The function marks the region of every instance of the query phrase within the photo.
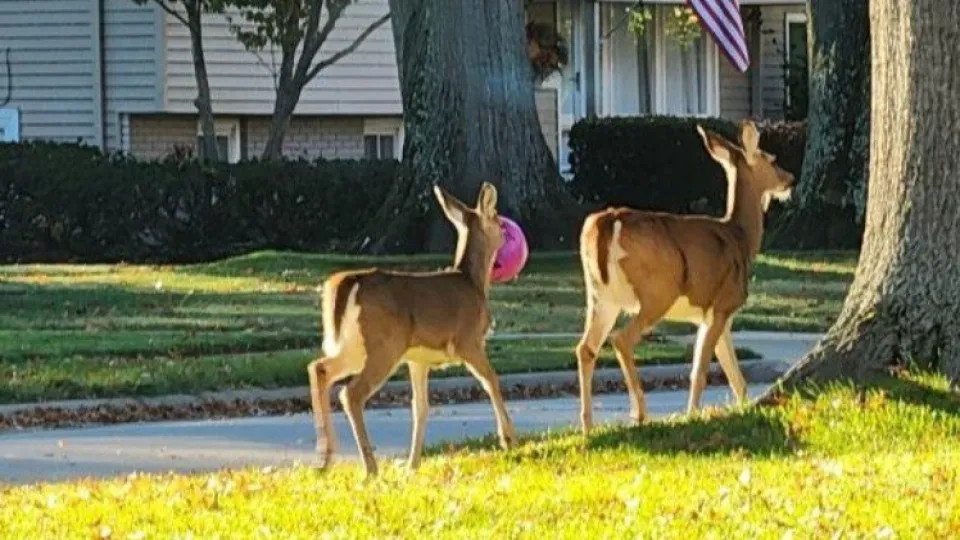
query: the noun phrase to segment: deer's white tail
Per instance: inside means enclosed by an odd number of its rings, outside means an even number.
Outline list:
[[[359,288],[359,283],[354,282],[350,291],[345,300],[346,306],[338,310],[337,305],[339,287],[346,285],[328,280],[324,286],[322,297],[322,317],[324,336],[322,346],[324,355],[329,358],[338,357],[343,351],[343,346],[358,332],[358,321],[360,309],[356,299]],[[342,314],[337,321],[338,313]]]

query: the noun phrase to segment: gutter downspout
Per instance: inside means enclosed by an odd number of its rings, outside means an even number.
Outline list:
[[[93,0],[95,4],[93,11],[93,34],[96,41],[93,50],[93,67],[94,83],[93,92],[95,143],[102,151],[106,151],[106,131],[105,110],[104,106],[106,79],[103,61],[105,54],[105,37],[104,26],[105,0]]]

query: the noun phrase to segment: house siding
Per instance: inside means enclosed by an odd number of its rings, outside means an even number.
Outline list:
[[[750,79],[749,72],[741,73],[734,67],[726,57],[720,55],[719,66],[720,117],[730,120],[737,121],[750,116]]]
[[[558,133],[558,93],[555,89],[549,88],[538,88],[536,91],[536,108],[542,131],[548,146],[555,159],[557,159]]]
[[[0,5],[0,51],[8,49],[12,75],[11,101],[7,105],[21,110],[21,137],[26,140],[40,139],[64,142],[81,141],[90,145],[98,144],[99,136],[98,101],[94,62],[98,39],[95,22],[95,3],[90,0],[1,0]],[[6,95],[7,82],[5,68],[0,74],[0,95]]]
[[[295,112],[299,115],[399,115],[402,111],[392,30],[389,21],[371,34],[357,50],[326,69],[305,87]],[[258,56],[244,49],[229,30],[227,17],[219,15],[205,16],[203,28],[207,66],[215,114],[271,114],[275,96],[274,83],[269,64],[279,61],[279,52],[273,61],[269,48]],[[195,113],[194,102],[196,91],[188,30],[169,14],[165,20],[166,43],[165,54],[166,89],[165,110],[170,112]],[[387,0],[359,0],[348,7],[318,55],[319,60],[349,45],[364,29],[389,10]]]
[[[105,142],[108,151],[124,150],[121,115],[135,113],[156,113],[162,110],[163,85],[160,76],[159,49],[162,45],[163,19],[158,8],[152,3],[140,6],[129,0],[106,0],[104,8],[103,26],[104,40],[103,51],[104,67],[104,108]]]
[[[774,6],[764,6],[761,10],[761,29],[762,93],[763,117],[777,120],[784,119],[785,82],[784,77],[785,49],[784,50],[785,20],[787,13],[805,13],[805,5],[778,5]]]
[[[784,24],[787,13],[805,13],[805,6],[801,4],[795,5],[765,5],[760,8],[761,19],[760,26],[760,54],[758,59],[750,59],[754,68],[759,64],[761,71],[761,89],[762,117],[777,120],[783,119],[784,115],[785,82],[784,77]],[[720,116],[730,120],[738,120],[752,116],[750,72],[740,73],[722,55],[720,61]]]

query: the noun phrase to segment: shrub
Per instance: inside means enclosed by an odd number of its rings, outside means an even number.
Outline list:
[[[328,249],[348,239],[362,226],[361,218],[380,206],[398,169],[397,161],[304,161],[249,162],[212,167],[184,160],[144,161],[118,155],[105,155],[89,147],[41,142],[0,145],[0,259],[7,262],[76,261],[184,262],[206,260],[254,249]]]
[[[697,123],[737,141],[737,124],[716,118],[696,119],[659,116],[586,119],[574,125],[570,135],[571,163],[574,175],[571,186],[575,194],[589,202],[679,213],[707,213],[711,215],[722,215],[725,207],[726,184],[721,167],[709,157],[695,128]],[[779,165],[800,177],[805,140],[804,126],[800,123],[760,123],[761,148],[778,156]]]

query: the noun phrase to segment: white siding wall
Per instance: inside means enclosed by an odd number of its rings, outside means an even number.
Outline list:
[[[68,142],[83,141],[89,144],[98,144],[99,128],[97,87],[94,72],[97,43],[94,2],[90,0],[0,0],[0,61],[5,50],[9,47],[13,88],[11,101],[7,106],[21,109],[21,138],[26,139],[44,139]],[[7,94],[6,68],[0,63],[0,101]]]
[[[129,0],[106,0],[102,20],[98,21],[99,7],[97,0],[0,0],[0,53],[9,46],[13,87],[12,100],[8,106],[21,109],[21,134],[23,139],[38,139],[99,145],[104,141],[108,150],[120,149],[121,113],[155,111],[161,110],[162,102],[158,53],[162,53],[161,19],[152,4],[138,6]],[[0,66],[0,96],[6,95],[5,67]],[[101,51],[99,43],[101,29],[104,36],[102,56],[103,83],[101,87]]]
[[[728,120],[737,121],[750,116],[750,72],[742,73],[724,56],[720,54],[719,61],[720,116]]]
[[[785,59],[784,38],[785,18],[787,13],[805,13],[805,5],[778,5],[776,6],[763,6],[761,13],[761,19],[762,82],[763,116],[768,118],[782,119],[784,115],[785,84],[784,77],[784,67]]]
[[[761,7],[760,47],[761,51],[759,59],[750,59],[753,65],[759,62],[761,69],[761,93],[764,118],[782,119],[784,114],[784,31],[786,13],[805,13],[805,6],[801,4],[782,5],[765,5]],[[733,120],[739,120],[751,115],[750,73],[743,74],[737,71],[726,59],[721,57],[720,80],[721,116]]]
[[[392,32],[389,21],[371,35],[357,50],[325,70],[305,88],[295,113],[315,115],[340,114],[367,115],[400,114],[402,110]],[[271,73],[253,53],[245,51],[230,32],[224,16],[208,16],[204,25],[205,52],[215,114],[271,114],[275,96]],[[167,43],[166,54],[167,89],[165,109],[170,112],[189,113],[196,112],[193,103],[196,91],[188,30],[175,19],[168,16],[166,24]],[[349,7],[318,55],[319,60],[347,46],[371,23],[388,11],[387,0],[360,0]],[[271,55],[268,49],[259,55],[268,66],[271,62]]]
[[[159,9],[150,3],[140,7],[129,0],[106,0],[104,18],[105,121],[106,129],[106,146],[110,151],[123,149],[121,114],[159,112],[163,106],[162,62],[163,54],[163,18]]]

